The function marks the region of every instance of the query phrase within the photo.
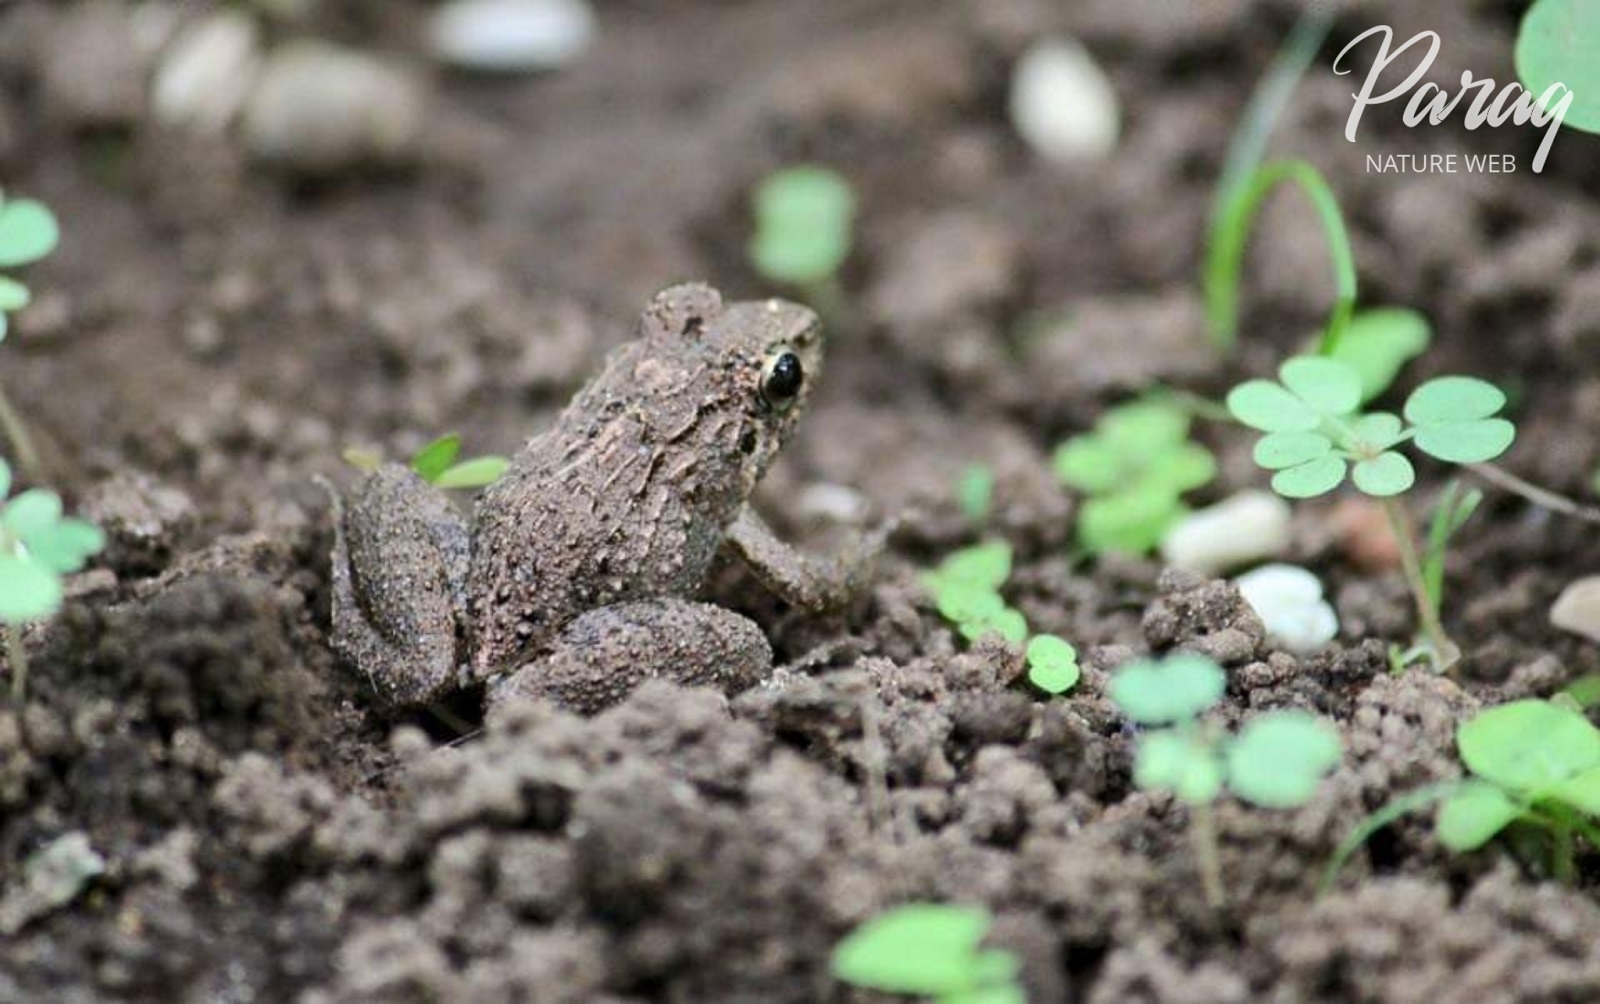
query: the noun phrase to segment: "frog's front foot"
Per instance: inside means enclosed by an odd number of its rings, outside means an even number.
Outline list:
[[[347,511],[334,491],[336,538],[332,561],[332,646],[369,679],[382,702],[391,707],[411,707],[436,702],[458,688],[466,576],[470,552],[470,532],[448,499],[403,464],[387,464],[370,475],[354,496]]]
[[[664,678],[686,685],[716,687],[731,696],[753,685],[770,673],[773,657],[770,645],[759,627],[740,614],[712,605],[678,600],[662,599],[613,605],[579,616],[562,631],[540,657],[488,686],[491,705],[520,697],[543,698],[588,715],[618,703],[647,678]]]
[[[726,532],[726,543],[766,587],[786,602],[805,610],[823,612],[842,609],[864,593],[871,584],[888,540],[899,524],[899,520],[890,520],[871,531],[860,535],[838,555],[821,557],[804,553],[780,539],[752,509],[746,505]]]

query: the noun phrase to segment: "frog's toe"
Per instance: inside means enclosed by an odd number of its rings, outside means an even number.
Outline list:
[[[542,698],[590,715],[620,702],[645,679],[662,678],[686,685],[715,687],[730,695],[743,691],[771,673],[772,648],[758,626],[739,614],[708,604],[666,600],[621,604],[588,613],[569,624],[543,656],[489,686],[490,705],[520,698]]]

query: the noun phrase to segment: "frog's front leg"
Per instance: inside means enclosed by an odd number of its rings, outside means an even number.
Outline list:
[[[645,679],[665,678],[688,686],[713,686],[731,695],[750,687],[770,673],[774,654],[760,627],[741,615],[713,605],[673,599],[656,599],[617,604],[582,614],[565,627],[537,658],[489,685],[491,705],[520,697],[543,698],[588,715],[620,702]]]
[[[346,511],[334,493],[336,537],[332,563],[332,644],[338,653],[370,679],[382,702],[395,707],[418,706],[437,701],[458,687],[466,577],[470,554],[470,531],[448,499],[406,466],[388,463],[366,478]]]
[[[819,557],[802,552],[778,537],[753,509],[745,505],[726,532],[724,541],[745,563],[764,585],[785,602],[810,611],[829,611],[844,607],[861,594],[869,583],[892,526],[886,526],[859,538],[839,556]]]

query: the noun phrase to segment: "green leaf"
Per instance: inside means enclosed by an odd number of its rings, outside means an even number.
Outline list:
[[[1534,792],[1600,766],[1600,732],[1579,712],[1546,701],[1527,699],[1485,710],[1458,728],[1457,741],[1461,757],[1474,775],[1516,792]]]
[[[1432,334],[1431,325],[1425,316],[1415,311],[1401,308],[1378,308],[1357,313],[1330,356],[1355,370],[1360,378],[1363,403],[1377,397],[1392,384],[1405,364],[1420,355],[1430,345]]]
[[[1357,419],[1352,425],[1352,437],[1355,445],[1370,451],[1376,452],[1388,449],[1400,441],[1403,435],[1404,427],[1399,417],[1385,412],[1373,412]]]
[[[1471,421],[1490,417],[1498,413],[1506,404],[1505,394],[1492,384],[1475,378],[1462,376],[1448,376],[1432,380],[1419,387],[1407,400],[1404,411],[1406,419],[1415,425],[1424,426]]]
[[[1132,490],[1091,499],[1082,505],[1078,518],[1078,536],[1080,544],[1091,554],[1114,553],[1132,555],[1146,554],[1157,546],[1168,531],[1187,511],[1173,492],[1162,488],[1137,487]]]
[[[13,480],[12,470],[9,464],[2,458],[0,458],[0,500],[3,500],[10,492]]]
[[[1053,469],[1058,479],[1066,486],[1091,494],[1103,493],[1117,486],[1124,467],[1124,458],[1108,440],[1094,435],[1084,435],[1069,439],[1058,447],[1053,458]]]
[[[1027,999],[1022,988],[1014,984],[991,986],[970,991],[943,995],[938,1000],[938,1004],[1027,1004]]]
[[[43,258],[55,248],[59,240],[59,229],[53,213],[43,204],[33,200],[23,199],[0,204],[0,269],[28,264]]]
[[[1286,711],[1262,715],[1248,723],[1227,750],[1229,788],[1246,800],[1264,808],[1294,808],[1309,800],[1323,777],[1338,764],[1341,754],[1341,745],[1337,731],[1327,722],[1306,712]]]
[[[1279,370],[1280,378],[1285,387],[1319,414],[1327,416],[1342,416],[1355,412],[1362,400],[1362,385],[1360,375],[1353,367],[1328,357],[1316,356],[1304,356],[1287,360]]]
[[[961,622],[958,629],[968,641],[975,642],[986,635],[995,634],[1014,644],[1020,644],[1027,640],[1029,630],[1025,617],[1018,611],[1009,607],[1005,607],[988,617]]]
[[[1497,418],[1438,425],[1419,429],[1415,438],[1417,448],[1438,459],[1449,462],[1467,464],[1484,462],[1498,457],[1508,449],[1515,439],[1515,428],[1511,422]]]
[[[1129,718],[1141,725],[1163,725],[1189,720],[1213,705],[1221,698],[1226,688],[1226,674],[1213,660],[1199,655],[1180,652],[1160,661],[1142,660],[1127,664],[1114,675],[1109,686],[1109,696]]]
[[[939,580],[965,582],[997,589],[1010,577],[1012,566],[1012,549],[1006,541],[996,540],[964,548],[950,554],[941,564],[935,574]]]
[[[1333,453],[1334,445],[1328,437],[1316,432],[1281,432],[1268,434],[1257,442],[1253,456],[1257,465],[1269,470],[1282,470],[1321,460]]]
[[[1217,475],[1217,463],[1211,452],[1199,444],[1186,442],[1171,448],[1153,459],[1151,468],[1146,475],[1147,482],[1153,481],[1176,495],[1201,487],[1211,482]]]
[[[60,498],[53,492],[43,489],[30,489],[12,499],[0,520],[11,532],[25,541],[34,535],[49,531],[61,520],[63,510]]]
[[[1380,454],[1374,458],[1357,462],[1352,473],[1352,479],[1358,488],[1366,494],[1377,497],[1389,497],[1401,494],[1410,489],[1415,481],[1415,471],[1410,461],[1400,454],[1391,451]]]
[[[1235,387],[1229,394],[1226,401],[1227,407],[1234,417],[1247,426],[1265,432],[1307,432],[1315,430],[1321,425],[1321,416],[1307,404],[1278,384],[1264,380],[1252,380]]]
[[[500,456],[483,456],[456,464],[441,473],[433,482],[439,489],[475,489],[485,487],[497,481],[510,466],[510,459]]]
[[[60,577],[31,559],[0,553],[0,622],[15,625],[47,617],[59,610],[63,597]]]
[[[1524,17],[1515,47],[1515,62],[1520,81],[1537,98],[1541,98],[1555,84],[1564,84],[1573,97],[1563,123],[1570,127],[1590,133],[1600,132],[1600,65],[1594,57],[1600,41],[1600,9],[1590,0],[1537,0]],[[1559,103],[1565,92],[1556,92],[1552,103]]]
[[[998,616],[1006,607],[1006,603],[999,593],[986,584],[960,580],[941,581],[935,596],[936,605],[941,615],[951,622],[957,624],[986,622]]]
[[[9,312],[19,310],[27,306],[31,298],[28,288],[23,284],[11,278],[0,276],[0,312]]]
[[[1524,810],[1493,785],[1481,782],[1468,782],[1441,804],[1436,819],[1436,832],[1441,842],[1452,851],[1459,852],[1474,850],[1481,847],[1512,822],[1523,815]]]
[[[1578,809],[1587,815],[1600,817],[1600,766],[1581,773],[1545,790],[1542,797],[1551,798]]]
[[[105,543],[104,533],[97,526],[84,520],[67,518],[46,529],[40,530],[24,538],[30,557],[58,574],[75,573],[84,567],[88,558],[103,550]]]
[[[1347,470],[1346,460],[1337,456],[1329,456],[1320,460],[1281,471],[1274,476],[1271,483],[1277,493],[1288,498],[1310,498],[1324,494],[1337,488],[1344,480]]]
[[[1026,652],[1030,682],[1044,692],[1053,695],[1058,695],[1071,689],[1079,681],[1080,675],[1076,649],[1070,644],[1057,636],[1045,634],[1034,637],[1028,644]]]
[[[749,249],[752,263],[768,280],[805,286],[830,278],[848,257],[856,198],[848,182],[836,172],[821,167],[801,166],[778,171],[763,181],[754,194],[753,205],[756,230]]]
[[[831,969],[836,978],[856,986],[891,993],[934,997],[972,990],[979,957],[979,945],[991,925],[991,916],[981,908],[915,903],[890,910],[859,927],[834,949]]]
[[[454,433],[441,436],[424,447],[413,456],[410,462],[411,469],[430,484],[436,484],[438,479],[454,462],[461,448],[461,437]]]
[[[982,465],[971,465],[963,472],[957,486],[956,492],[958,504],[965,516],[973,522],[981,522],[987,518],[992,507],[995,485],[995,475],[991,469]]]
[[[369,473],[375,472],[384,462],[383,456],[376,451],[355,447],[348,447],[341,454],[343,460],[356,469]]]
[[[1096,425],[1096,435],[1114,448],[1124,449],[1143,456],[1153,456],[1185,442],[1188,436],[1191,420],[1189,413],[1169,400],[1140,400],[1112,409]]]
[[[1143,790],[1171,792],[1188,804],[1205,804],[1214,800],[1222,788],[1224,776],[1223,763],[1214,750],[1205,744],[1179,732],[1169,730],[1150,733],[1141,738],[1136,755],[1134,770],[1134,783]]]

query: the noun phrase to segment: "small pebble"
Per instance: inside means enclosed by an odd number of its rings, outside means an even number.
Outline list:
[[[390,61],[350,49],[319,42],[294,42],[282,47],[271,54],[245,109],[244,134],[249,151],[258,158],[306,173],[326,173],[366,164],[403,162],[417,154],[426,120],[426,92],[419,77]]]
[[[216,13],[186,29],[169,47],[156,71],[152,87],[152,108],[157,119],[168,124],[186,126],[211,134],[220,133],[229,126],[242,108],[258,73],[262,59],[259,31],[254,20],[233,10]]]
[[[1162,543],[1162,554],[1170,565],[1208,575],[1216,575],[1232,569],[1277,556],[1289,547],[1292,515],[1289,504],[1275,494],[1250,489],[1220,503],[1192,514],[1171,530]]]
[[[591,46],[597,29],[594,12],[585,0],[452,0],[438,9],[429,26],[430,45],[436,58],[446,64],[479,72],[516,73],[552,70],[565,66],[583,54]]]
[[[1269,636],[1285,650],[1296,655],[1308,655],[1320,650],[1337,636],[1339,625],[1336,612],[1324,598],[1323,585],[1313,573],[1300,567],[1284,564],[1269,564],[1238,577],[1235,582],[1244,598],[1261,618]]]
[[[1600,576],[1592,576],[1573,582],[1563,591],[1551,610],[1551,623],[1558,628],[1584,637],[1600,644]]]
[[[1038,42],[1019,59],[1012,76],[1009,114],[1018,133],[1040,156],[1058,163],[1100,159],[1112,153],[1119,139],[1121,114],[1117,95],[1110,80],[1084,47],[1070,38]]]

